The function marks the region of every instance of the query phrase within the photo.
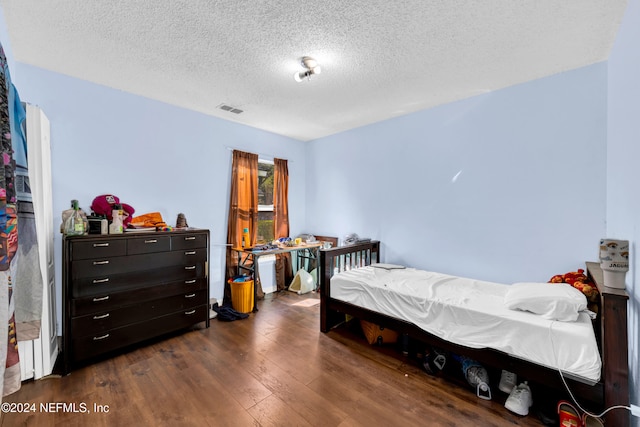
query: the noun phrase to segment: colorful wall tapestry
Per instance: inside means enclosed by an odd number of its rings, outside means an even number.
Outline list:
[[[6,325],[2,334],[6,337],[0,336],[0,363],[4,357],[5,361],[0,369],[4,368],[3,377],[3,396],[20,388],[20,374],[16,332],[12,277],[12,262],[17,250],[18,238],[15,185],[15,162],[12,155],[13,151],[11,137],[10,102],[9,96],[11,89],[10,76],[4,50],[0,49],[0,56],[0,124],[0,271],[0,325]]]
[[[21,382],[18,348],[18,323],[24,324],[25,339],[34,339],[39,337],[42,306],[42,278],[39,260],[34,216],[28,178],[26,140],[23,125],[25,113],[17,92],[12,83],[4,51],[0,44],[0,381],[2,381],[2,397],[14,392],[20,388]],[[19,234],[21,241],[19,246],[18,241]],[[24,248],[22,244],[23,238],[25,242]]]
[[[9,98],[11,137],[15,178],[15,187],[19,243],[13,263],[16,271],[12,275],[14,284],[13,293],[15,304],[15,317],[17,337],[20,342],[39,338],[42,313],[43,277],[41,269],[39,248],[37,238],[36,221],[28,167],[28,153],[25,126],[26,112],[15,87],[12,83],[9,92]]]

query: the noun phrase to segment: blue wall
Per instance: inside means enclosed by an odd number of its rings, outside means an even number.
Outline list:
[[[313,224],[318,234],[343,236],[350,232],[381,240],[385,261],[498,282],[546,281],[553,275],[584,267],[584,261],[596,259],[598,242],[605,230],[606,140],[606,62],[512,87],[313,141],[307,149],[307,224]]]
[[[640,404],[640,359],[638,350],[640,346],[640,257],[638,253],[640,238],[640,195],[638,191],[640,180],[640,170],[638,163],[640,156],[640,51],[637,44],[640,39],[640,0],[630,0],[617,38],[609,60],[609,81],[607,167],[607,236],[628,240],[632,243],[630,270],[627,274],[627,290],[630,295],[629,306],[629,331],[631,400],[636,404]],[[634,418],[636,427],[640,425],[640,419]]]
[[[113,194],[136,209],[136,214],[159,211],[168,224],[175,224],[177,213],[184,212],[190,226],[210,229],[212,242],[210,270],[211,280],[211,296],[221,300],[223,295],[226,233],[231,169],[231,147],[260,154],[265,158],[279,157],[290,161],[290,216],[292,234],[303,232],[305,212],[305,146],[302,142],[80,80],[17,62],[11,74],[23,100],[41,107],[51,122],[54,226],[59,227],[61,212],[69,207],[70,199],[78,199],[82,208],[89,212],[93,197],[107,193]],[[61,235],[57,234],[55,243],[57,266],[61,265]],[[61,307],[61,292],[58,288],[58,307]],[[59,267],[57,283],[61,283]]]

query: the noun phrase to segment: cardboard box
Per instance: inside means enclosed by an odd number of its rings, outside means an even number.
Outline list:
[[[369,344],[376,344],[380,345],[385,344],[396,343],[398,339],[398,333],[392,330],[385,328],[373,323],[364,320],[360,320],[360,323],[365,336]]]

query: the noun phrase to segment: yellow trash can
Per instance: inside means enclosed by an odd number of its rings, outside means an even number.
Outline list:
[[[253,286],[254,282],[253,280],[249,280],[241,282],[234,282],[231,278],[228,282],[231,289],[231,297],[233,310],[243,313],[248,313],[252,311],[254,303],[254,291]]]

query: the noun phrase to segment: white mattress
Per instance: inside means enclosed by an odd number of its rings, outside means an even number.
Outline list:
[[[387,270],[370,266],[338,273],[331,278],[330,297],[413,323],[429,333],[453,343],[473,348],[491,348],[550,368],[559,369],[573,378],[592,384],[600,380],[601,362],[590,317],[587,313],[580,313],[577,322],[550,321],[532,313],[507,309],[502,303],[509,285],[480,281],[410,268]]]

